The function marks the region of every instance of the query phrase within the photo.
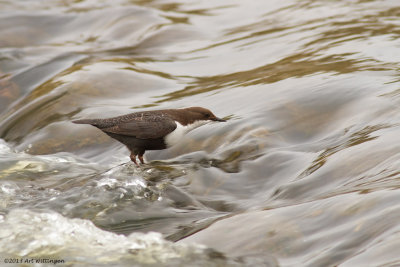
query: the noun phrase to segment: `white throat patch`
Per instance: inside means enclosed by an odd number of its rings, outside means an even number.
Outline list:
[[[178,143],[183,137],[186,133],[192,130],[209,122],[210,121],[206,121],[202,120],[204,121],[197,121],[192,124],[191,124],[184,126],[178,122],[176,120],[177,127],[174,131],[165,136],[165,139],[164,139],[167,146],[168,147],[172,146]]]

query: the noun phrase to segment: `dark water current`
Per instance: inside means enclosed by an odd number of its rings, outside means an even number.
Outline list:
[[[13,266],[5,263],[4,259],[62,259],[67,266],[375,266],[400,266],[400,63],[400,2],[396,0],[334,0],[330,1],[298,0],[243,1],[133,0],[0,0],[0,265]],[[216,115],[229,119],[227,123],[205,125],[193,131],[171,149],[146,153],[147,164],[138,169],[130,163],[126,148],[94,128],[70,123],[72,119],[115,116],[136,111],[201,106],[211,109]]]

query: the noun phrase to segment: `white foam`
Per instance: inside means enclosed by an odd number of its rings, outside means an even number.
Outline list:
[[[15,209],[0,219],[0,254],[23,257],[41,256],[45,258],[54,255],[67,260],[101,265],[107,264],[112,265],[124,259],[129,261],[128,266],[139,264],[153,264],[159,266],[167,266],[171,259],[183,261],[196,255],[201,259],[204,254],[204,246],[196,245],[177,244],[164,240],[160,233],[151,232],[146,234],[140,233],[133,233],[128,236],[120,235],[98,229],[91,221],[80,219],[70,219],[54,212],[39,213],[24,209]]]

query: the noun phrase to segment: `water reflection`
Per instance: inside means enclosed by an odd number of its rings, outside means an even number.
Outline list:
[[[149,263],[164,266],[192,264],[214,265],[283,266],[372,265],[377,266],[397,263],[396,242],[399,165],[398,67],[397,18],[400,10],[393,1],[331,1],[319,2],[307,0],[273,1],[174,2],[146,1],[6,1],[0,3],[0,218],[1,253],[17,257],[24,255],[53,256],[45,243],[55,247],[60,255],[75,262],[78,258],[87,263],[105,265],[122,261],[121,265]],[[130,164],[126,149],[95,129],[72,124],[71,120],[78,118],[109,117],[142,110],[195,106],[205,106],[230,120],[224,125],[206,125],[190,133],[171,149],[146,153],[148,164],[139,168]],[[169,241],[201,243],[219,251],[171,243],[151,234],[140,236],[138,232],[158,231]],[[81,241],[65,236],[73,230]],[[62,224],[61,228],[53,228],[51,223]],[[92,258],[102,252],[103,258]],[[95,239],[103,245],[93,245]]]

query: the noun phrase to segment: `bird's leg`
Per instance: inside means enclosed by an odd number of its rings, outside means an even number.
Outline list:
[[[136,155],[132,152],[131,151],[130,157],[131,161],[133,161],[137,167],[138,166],[139,166],[136,160]]]
[[[144,164],[143,154],[141,155],[138,156],[138,157],[141,163]]]

